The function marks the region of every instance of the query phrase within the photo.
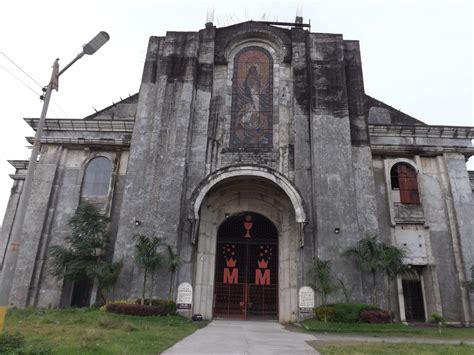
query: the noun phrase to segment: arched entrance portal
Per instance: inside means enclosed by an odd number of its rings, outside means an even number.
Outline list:
[[[225,312],[216,308],[221,300],[216,298],[216,283],[224,282],[224,270],[226,266],[221,245],[218,251],[218,245],[226,235],[231,239],[245,236],[246,232],[244,224],[246,214],[252,215],[252,229],[249,233],[256,238],[268,239],[277,241],[277,251],[271,260],[276,261],[277,291],[274,302],[277,308],[273,317],[284,323],[296,321],[298,312],[298,285],[302,271],[300,271],[301,259],[300,228],[297,217],[304,218],[300,204],[293,204],[302,199],[291,199],[288,194],[293,190],[286,191],[276,183],[265,177],[252,175],[226,177],[205,185],[194,195],[199,197],[193,200],[199,205],[199,219],[195,219],[196,239],[195,237],[196,249],[193,258],[194,265],[193,294],[192,314],[201,314],[204,319],[211,319]],[[248,263],[250,270],[245,283],[255,283],[256,268],[262,269]],[[275,234],[259,233],[257,227],[266,225],[268,230],[276,228]],[[246,313],[240,315],[249,317],[249,299],[240,298],[238,302],[247,302],[245,307]],[[227,280],[233,279],[233,271],[229,265]],[[261,270],[262,282],[266,280],[265,271]],[[248,240],[250,251],[252,251],[252,242]],[[239,274],[238,281],[245,280]],[[229,234],[223,232],[229,227]],[[216,274],[216,270],[220,270],[221,274]],[[236,221],[232,229],[232,221]]]
[[[251,212],[243,212],[226,218],[219,228],[217,233],[215,278],[214,289],[214,317],[246,319],[253,318],[278,319],[278,231],[272,222],[262,215]]]

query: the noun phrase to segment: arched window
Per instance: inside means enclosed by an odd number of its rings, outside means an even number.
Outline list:
[[[420,204],[419,191],[418,192],[417,173],[413,167],[406,163],[397,163],[392,167],[390,172],[391,184],[392,190],[399,190],[400,198],[400,202],[403,204]]]
[[[89,162],[87,166],[84,178],[83,186],[82,191],[82,196],[103,196],[107,195],[108,191],[111,172],[112,168],[110,160],[104,157],[96,157]]]
[[[273,135],[273,60],[269,52],[263,48],[255,46],[251,46],[243,49],[235,56],[234,63],[232,89],[231,123],[230,148],[272,148]]]

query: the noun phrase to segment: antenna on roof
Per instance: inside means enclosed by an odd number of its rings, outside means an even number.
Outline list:
[[[296,12],[295,23],[298,24],[303,24],[302,8],[298,5],[297,4]]]
[[[296,12],[296,16],[298,17],[302,17],[302,9],[299,4],[298,6],[297,4]]]
[[[213,26],[214,14],[214,9],[215,8],[211,7],[207,9],[207,11],[206,22],[205,27],[208,28]]]

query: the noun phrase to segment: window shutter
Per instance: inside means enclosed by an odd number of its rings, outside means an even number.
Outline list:
[[[415,170],[405,164],[399,164],[397,167],[399,177],[400,195],[400,202],[406,204],[419,204],[420,202],[418,189],[417,178]]]

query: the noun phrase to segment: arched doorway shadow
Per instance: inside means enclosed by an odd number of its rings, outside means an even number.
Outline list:
[[[214,303],[213,316],[217,318],[240,319],[278,319],[278,230],[272,222],[261,214],[247,211],[228,216],[218,229],[216,247],[216,261],[214,291]]]

